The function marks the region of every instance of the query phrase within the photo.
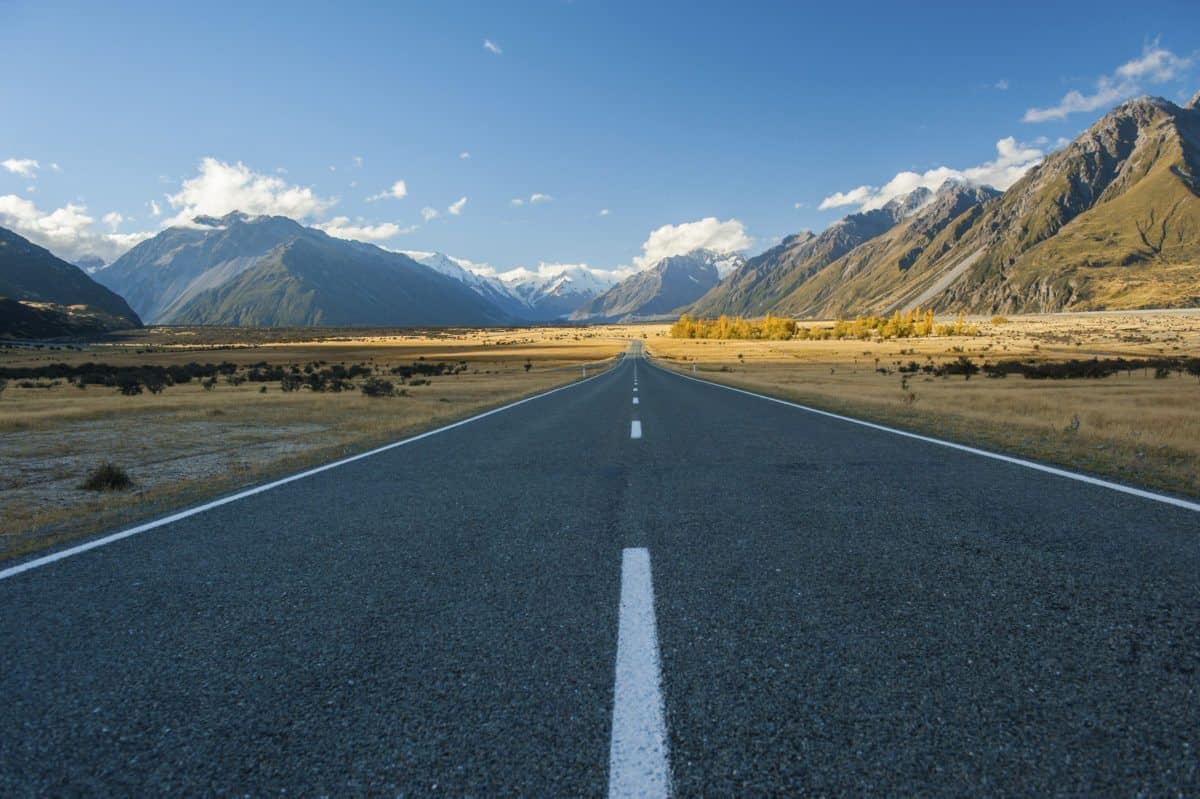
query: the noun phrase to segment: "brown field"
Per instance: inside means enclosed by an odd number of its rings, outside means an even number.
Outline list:
[[[1193,496],[1200,495],[1200,380],[1182,373],[1156,379],[1152,369],[1098,379],[1033,380],[1014,375],[1003,378],[913,375],[907,378],[895,370],[901,363],[949,363],[965,355],[977,364],[1021,358],[1045,361],[1115,357],[1200,357],[1200,311],[1180,312],[1133,312],[1015,317],[1001,325],[977,318],[981,336],[870,341],[788,341],[682,340],[667,337],[665,325],[652,329],[646,347],[663,365],[691,373],[693,360],[699,377],[902,428]]]
[[[357,388],[337,393],[281,390],[279,382],[231,384],[224,377],[209,391],[196,380],[167,387],[161,394],[122,395],[115,387],[89,385],[84,390],[65,380],[48,387],[21,387],[15,378],[0,395],[0,559],[161,514],[231,490],[404,437],[580,378],[585,364],[593,375],[626,347],[627,328],[611,327],[435,331],[357,332],[154,329],[84,347],[0,347],[0,367],[93,362],[117,365],[159,365],[231,362],[241,370],[255,363],[302,367],[312,362],[366,364],[386,378],[392,365],[466,361],[465,372],[433,377],[430,385],[406,385],[407,396],[367,398]],[[124,468],[135,483],[129,491],[97,493],[80,488],[87,473],[106,460]]]

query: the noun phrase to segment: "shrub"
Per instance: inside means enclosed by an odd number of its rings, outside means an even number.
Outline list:
[[[81,487],[86,490],[93,491],[116,491],[125,490],[133,486],[133,482],[125,470],[111,462],[105,462],[93,470],[84,481]]]
[[[364,396],[373,397],[390,397],[395,395],[395,386],[392,381],[381,378],[371,377],[364,381],[361,386],[361,390]]]

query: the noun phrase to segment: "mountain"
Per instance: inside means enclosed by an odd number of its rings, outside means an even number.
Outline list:
[[[852,214],[834,223],[819,235],[803,232],[788,237],[780,244],[747,261],[691,306],[690,312],[700,316],[735,315],[760,315],[773,309],[780,300],[825,266],[861,244],[883,234],[905,218],[917,212],[933,195],[928,189],[919,188],[904,197],[893,200],[882,208]]]
[[[777,301],[773,309],[780,314],[800,316],[831,316],[862,313],[884,313],[899,308],[926,304],[924,296],[931,279],[924,270],[923,254],[939,249],[930,245],[944,240],[941,234],[951,237],[977,220],[990,202],[1001,196],[998,190],[949,179],[936,192],[930,193],[917,205],[907,203],[908,215],[883,233],[858,245],[810,276]]]
[[[155,323],[170,323],[179,307],[198,294],[220,285],[233,278],[280,245],[303,235],[306,229],[295,221],[284,217],[252,217],[235,212],[220,219],[207,216],[197,217],[191,226],[174,226],[139,244],[95,275],[97,280],[123,295],[145,320]]]
[[[534,321],[546,321],[566,319],[571,313],[600,294],[612,287],[613,283],[580,266],[571,266],[553,275],[545,276],[525,270],[517,270],[516,274],[504,281],[511,292],[523,301],[529,310],[527,318]]]
[[[134,327],[127,318],[113,316],[85,305],[65,305],[15,300],[0,296],[0,339],[92,338],[110,332]]]
[[[442,274],[455,279],[464,284],[508,315],[515,319],[532,319],[532,309],[507,285],[497,278],[477,274],[469,269],[466,262],[438,252],[400,251],[405,255],[420,263]]]
[[[82,255],[75,259],[73,263],[88,274],[92,274],[106,266],[106,262],[98,256],[92,255]]]
[[[511,319],[453,278],[448,278],[406,257],[368,244],[342,240],[322,235],[303,235],[280,245],[221,285],[198,292],[176,307],[170,319],[174,324],[290,327],[313,326],[440,326],[505,324]]]
[[[648,269],[635,274],[575,310],[570,316],[570,320],[596,322],[645,320],[665,317],[697,300],[720,282],[719,269],[736,270],[741,264],[741,257],[701,249],[685,254],[664,258]]]
[[[882,313],[921,305],[942,312],[1019,313],[1200,306],[1200,97],[1182,107],[1161,98],[1142,97],[1119,105],[1064,148],[1048,156],[1000,196],[986,196],[961,184],[950,196],[944,186],[937,201],[925,207],[906,224],[860,246],[827,265],[772,306],[777,313],[828,318],[839,314]]]
[[[311,325],[478,325],[510,323],[511,317],[471,287],[402,255],[372,245],[333,238],[321,231],[279,216],[252,216],[236,212],[218,218],[200,215],[189,227],[171,227],[137,246],[95,275],[98,280],[125,295],[136,309],[154,323],[276,326]]]
[[[44,311],[53,311],[61,316],[75,316],[75,323],[67,319],[62,320],[64,328],[71,328],[86,318],[94,321],[83,325],[90,331],[141,327],[141,321],[122,297],[96,282],[79,268],[58,258],[47,250],[4,228],[0,228],[0,296],[16,301],[41,305]],[[75,334],[69,329],[61,335]],[[16,309],[10,305],[8,311],[15,313]]]
[[[1022,312],[1200,306],[1200,95],[1182,107],[1161,98],[1142,97],[1117,106],[1071,143],[1025,175],[939,259],[944,285],[937,294],[940,303],[950,308],[988,312]]]

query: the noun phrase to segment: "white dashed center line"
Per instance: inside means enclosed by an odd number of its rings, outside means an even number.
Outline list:
[[[632,404],[634,405],[638,405],[639,403],[639,398],[635,396],[632,399]]]
[[[640,420],[633,420],[631,423],[631,434],[630,432],[631,439],[642,439],[642,426]]]
[[[648,550],[644,548],[623,549],[622,574],[610,758],[609,787],[608,796],[612,799],[623,797],[664,798],[669,796],[671,789],[664,707],[661,688],[661,667],[656,628],[652,574]]]

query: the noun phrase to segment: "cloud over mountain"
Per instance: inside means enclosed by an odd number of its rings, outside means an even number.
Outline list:
[[[179,191],[167,196],[167,200],[178,212],[166,223],[188,225],[194,217],[202,215],[219,217],[236,210],[252,215],[276,215],[299,219],[306,219],[322,213],[335,204],[336,200],[317,196],[311,188],[289,184],[280,177],[255,172],[241,162],[227,163],[212,157],[205,157],[201,161],[197,175],[184,180]]]
[[[666,257],[688,253],[698,249],[705,249],[720,253],[743,251],[753,246],[754,240],[748,235],[742,222],[733,218],[723,221],[712,216],[691,222],[663,225],[651,232],[642,246],[642,254],[633,259],[639,270],[649,268]]]
[[[1027,144],[1019,143],[1011,135],[996,142],[997,155],[995,159],[961,170],[943,166],[922,172],[903,171],[881,186],[863,185],[827,196],[820,204],[820,210],[849,206],[856,206],[863,211],[881,208],[895,198],[907,195],[918,188],[935,190],[948,180],[958,180],[1005,190],[1045,157],[1042,150]]]

